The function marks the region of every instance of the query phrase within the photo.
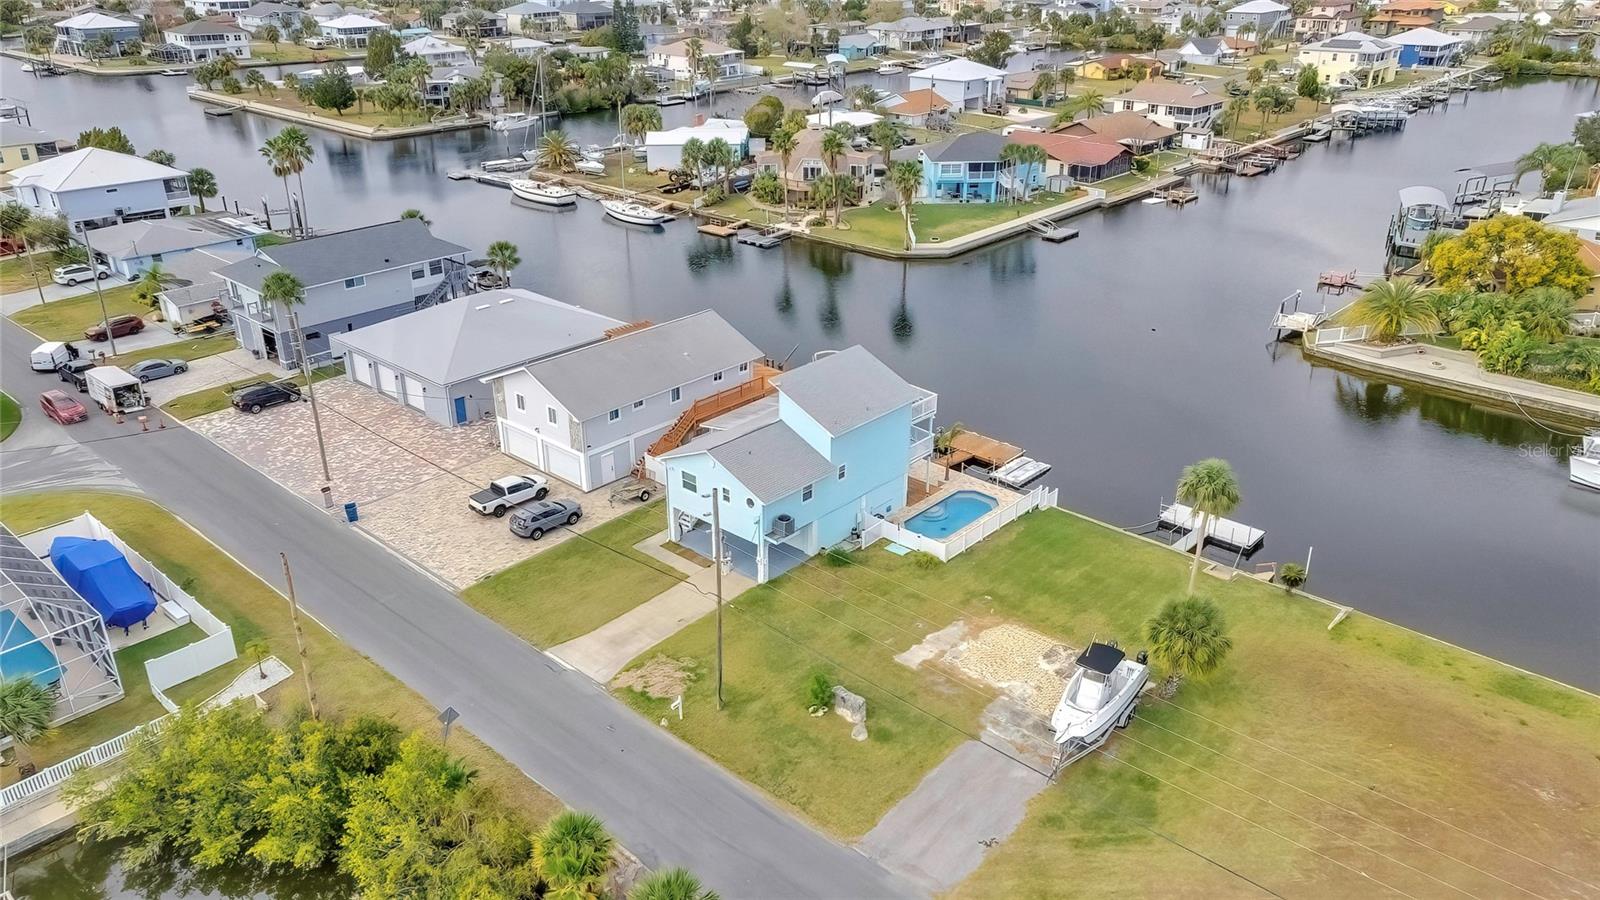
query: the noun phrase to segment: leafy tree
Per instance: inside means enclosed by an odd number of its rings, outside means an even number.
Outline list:
[[[1585,153],[1590,160],[1600,160],[1600,116],[1585,116],[1577,119],[1573,129],[1573,140]]]
[[[1592,274],[1579,257],[1580,243],[1574,234],[1548,227],[1525,216],[1496,216],[1471,224],[1462,234],[1438,242],[1426,257],[1426,264],[1440,287],[1449,290],[1471,290],[1517,292],[1537,287],[1557,287],[1576,294],[1586,293]]]
[[[1321,99],[1322,91],[1322,86],[1319,73],[1315,65],[1307,64],[1300,69],[1297,82],[1297,92],[1299,96],[1316,101]]]
[[[369,34],[364,63],[365,71],[376,77],[381,77],[395,62],[401,51],[401,46],[398,36],[392,31],[384,29],[376,29]]]
[[[728,38],[731,45],[745,53],[747,57],[757,55],[757,43],[754,36],[755,25],[750,13],[747,8],[742,15],[728,31]]]
[[[133,143],[118,126],[103,128],[97,126],[79,133],[76,143],[80,149],[91,147],[115,151],[131,155],[136,155]]]
[[[1170,600],[1146,625],[1146,638],[1150,646],[1150,656],[1168,670],[1186,677],[1203,678],[1218,669],[1232,647],[1232,640],[1226,633],[1226,622],[1220,610],[1211,600],[1192,596],[1186,598]]]
[[[491,243],[487,249],[487,258],[492,269],[499,275],[502,282],[508,281],[510,271],[520,265],[521,261],[517,246],[507,241],[502,240]]]
[[[923,182],[923,172],[921,164],[915,160],[901,160],[891,164],[889,171],[889,180],[897,193],[904,222],[904,249],[910,250],[912,244],[911,216],[914,199],[921,190]]]
[[[901,131],[898,123],[886,118],[872,125],[868,133],[868,137],[881,154],[886,165],[891,160],[893,151],[899,144],[901,137]]]
[[[746,110],[743,120],[750,133],[762,137],[768,137],[778,129],[784,114],[783,102],[777,97],[769,94],[763,96]]]
[[[785,190],[782,182],[777,173],[771,170],[764,170],[756,175],[751,184],[750,193],[757,200],[762,203],[773,205],[785,202]]]
[[[1011,36],[1002,30],[986,33],[978,47],[968,52],[968,58],[981,64],[997,68],[1003,68],[1007,60],[1014,54]]]
[[[48,56],[50,49],[54,46],[55,34],[53,29],[46,26],[32,26],[25,31],[23,37],[25,47],[30,53]]]
[[[188,178],[190,193],[198,199],[201,213],[206,212],[206,199],[219,195],[219,189],[215,176],[210,170],[202,167],[198,167],[190,170]]]
[[[231,95],[237,95],[243,93],[243,87],[239,79],[230,75],[222,78],[220,85],[223,93]]]
[[[432,225],[431,220],[419,209],[411,208],[404,211],[400,214],[400,219],[416,219],[420,221],[425,225]]]
[[[33,6],[25,0],[3,0],[0,4],[0,25],[6,26],[0,30],[8,32],[21,27],[33,14]]]
[[[1496,325],[1492,325],[1480,331],[1462,331],[1462,347],[1476,350],[1479,365],[1487,372],[1506,374],[1517,374],[1526,370],[1530,357],[1538,348],[1539,342],[1527,332],[1520,322],[1512,321]]]
[[[695,876],[686,869],[676,867],[654,872],[637,883],[629,893],[628,900],[720,900],[720,895],[704,886]]]
[[[312,105],[324,109],[331,109],[341,116],[344,110],[355,104],[357,98],[351,78],[342,65],[332,65],[312,82],[309,95]]]
[[[1408,328],[1437,329],[1440,324],[1431,298],[1433,292],[1417,285],[1414,281],[1386,279],[1369,283],[1346,314],[1353,323],[1368,326],[1377,342],[1387,344],[1398,340]]]
[[[561,130],[551,130],[540,138],[536,154],[536,162],[539,168],[563,172],[571,171],[579,158],[579,146]]]
[[[33,678],[25,677],[0,680],[0,737],[8,737],[13,741],[19,766],[31,765],[27,758],[27,748],[48,734],[57,699],[54,690],[38,683]]]
[[[623,54],[631,54],[643,51],[644,44],[640,31],[640,24],[637,9],[632,0],[612,0],[611,47]]]
[[[1190,508],[1199,520],[1194,523],[1203,539],[1196,541],[1187,592],[1192,596],[1205,541],[1203,537],[1208,534],[1213,520],[1231,513],[1240,501],[1240,491],[1237,479],[1230,465],[1224,459],[1208,458],[1184,467],[1176,486],[1176,499]]]

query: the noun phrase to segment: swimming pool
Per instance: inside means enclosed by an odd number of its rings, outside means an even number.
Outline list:
[[[999,502],[991,496],[974,490],[961,490],[923,510],[907,520],[904,527],[918,534],[938,539],[947,538],[995,508]]]

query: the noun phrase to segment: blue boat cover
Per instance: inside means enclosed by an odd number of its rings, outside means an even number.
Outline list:
[[[156,608],[157,602],[152,590],[135,572],[120,551],[107,541],[67,536],[54,538],[50,547],[51,561],[64,580],[98,611],[108,626],[127,628],[133,624],[144,621]]]
[[[0,679],[8,680],[22,678],[31,678],[41,686],[48,687],[58,683],[62,677],[62,671],[55,656],[48,646],[39,640],[14,613],[8,610],[0,610]]]

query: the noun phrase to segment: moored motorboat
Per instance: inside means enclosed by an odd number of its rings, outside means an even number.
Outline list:
[[[1051,465],[1022,455],[998,469],[990,476],[992,480],[1013,488],[1020,488],[1042,476],[1051,469]]]
[[[536,122],[536,117],[524,112],[509,112],[495,116],[491,121],[489,127],[496,131],[505,132],[528,129]]]
[[[567,187],[524,179],[510,181],[510,190],[516,198],[540,205],[555,207],[565,207],[575,205],[577,196],[575,191]]]
[[[1571,482],[1600,491],[1600,428],[1591,431],[1583,437],[1580,446],[1569,459],[1569,470]]]
[[[172,68],[161,70],[160,75],[168,77],[182,77],[188,74],[186,71],[179,69],[173,69]]]
[[[890,62],[886,62],[879,65],[876,70],[877,74],[886,76],[900,74],[905,71],[903,66]]]
[[[1136,660],[1128,660],[1124,652],[1114,646],[1093,641],[1077,658],[1076,667],[1051,718],[1056,744],[1077,748],[1092,747],[1103,741],[1113,727],[1125,726],[1132,716],[1140,692],[1148,678],[1148,669],[1142,652]]]
[[[601,205],[605,214],[616,220],[631,224],[651,226],[662,225],[673,220],[673,216],[663,211],[634,202],[616,199],[601,200]]]

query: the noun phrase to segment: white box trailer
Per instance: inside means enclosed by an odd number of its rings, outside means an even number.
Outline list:
[[[119,367],[113,366],[101,366],[86,371],[87,392],[92,400],[108,413],[130,413],[145,409],[147,402],[143,385],[138,379]]]
[[[55,341],[43,343],[30,352],[30,366],[33,371],[40,372],[55,372],[57,368],[73,358],[72,349],[64,342]]]

